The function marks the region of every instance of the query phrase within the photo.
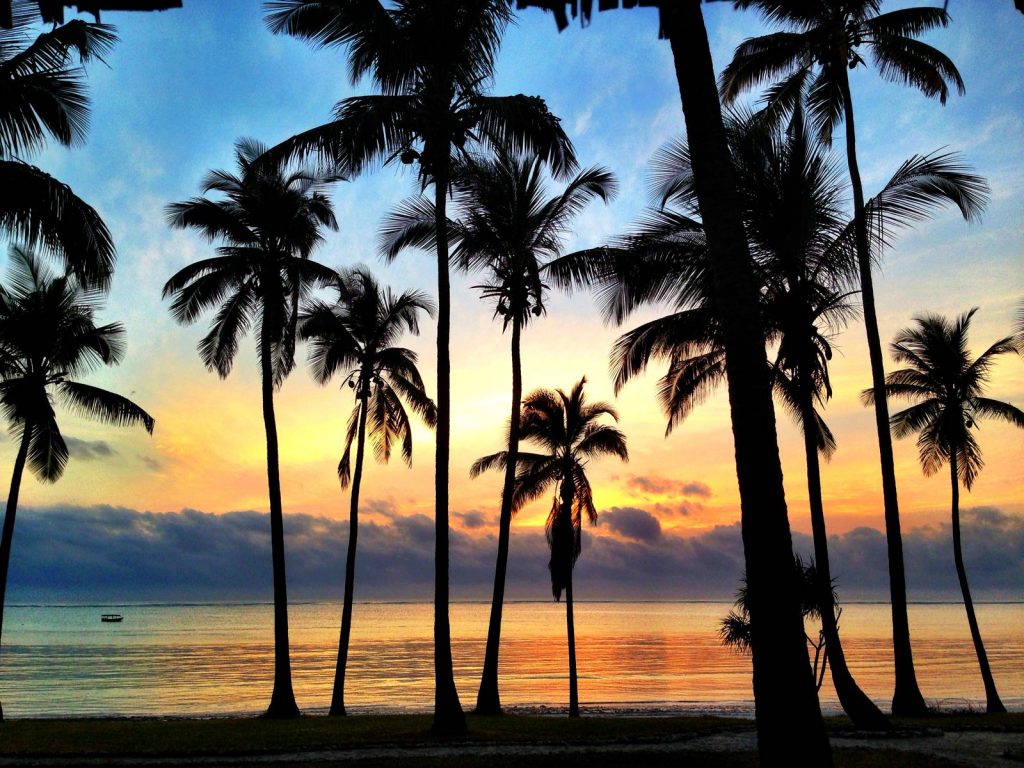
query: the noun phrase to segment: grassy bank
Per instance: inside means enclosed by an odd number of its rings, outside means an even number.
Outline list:
[[[752,721],[718,717],[586,717],[579,719],[509,715],[497,718],[469,717],[469,735],[455,742],[433,738],[429,732],[431,718],[427,715],[364,715],[345,718],[305,717],[290,721],[247,719],[184,720],[180,719],[15,720],[0,724],[0,757],[59,761],[63,758],[87,756],[144,760],[157,757],[179,758],[184,762],[202,762],[207,758],[228,758],[227,764],[243,764],[246,757],[263,756],[263,765],[283,767],[306,763],[293,756],[317,752],[317,766],[344,762],[347,753],[359,753],[361,767],[408,765],[418,768],[457,766],[461,768],[501,768],[505,766],[616,766],[641,762],[647,768],[679,764],[681,750],[694,738],[716,733],[754,730]],[[1024,731],[1024,715],[1017,713],[1003,716],[969,715],[944,716],[896,723],[901,729],[1007,729]],[[838,751],[837,764],[845,768],[953,766],[931,757],[874,749],[846,749]],[[711,753],[686,751],[690,764],[711,766],[754,766],[755,754],[746,752]],[[830,720],[831,729],[841,731],[849,727],[844,718]]]

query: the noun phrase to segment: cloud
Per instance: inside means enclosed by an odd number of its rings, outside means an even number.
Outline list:
[[[651,542],[659,539],[662,533],[660,524],[656,518],[648,512],[641,509],[630,507],[621,508],[615,507],[600,516],[599,523],[620,536],[637,541]]]
[[[697,481],[686,481],[682,482],[661,476],[653,475],[629,475],[626,480],[627,487],[650,494],[688,497],[709,498],[712,494],[711,488],[704,483]]]
[[[453,516],[461,522],[462,526],[468,529],[480,529],[484,527],[490,522],[488,516],[484,513],[478,510],[472,510],[470,511],[453,513]]]
[[[140,455],[140,458],[143,464],[150,470],[156,472],[161,471],[164,466],[161,461],[153,457],[144,455]]]
[[[20,509],[10,572],[11,602],[270,600],[273,594],[268,515],[249,511],[213,515],[190,509],[172,513],[143,512],[115,506],[60,507]],[[599,527],[585,526],[576,577],[580,599],[731,599],[743,571],[744,560],[739,524],[719,526],[694,536],[662,529],[650,511],[632,506],[603,510]],[[360,522],[356,599],[429,599],[433,590],[434,520],[423,514],[398,516],[389,502],[375,503],[382,515]],[[1024,584],[1024,518],[985,507],[964,510],[962,526],[966,564],[975,600],[1018,599]],[[285,515],[289,595],[296,600],[341,597],[348,522],[298,513]],[[860,528],[830,539],[832,568],[842,600],[886,600],[889,594],[885,534],[873,529]],[[903,538],[910,600],[960,600],[953,562],[949,524],[907,530]],[[497,545],[495,534],[485,525],[472,531],[456,528],[450,532],[451,590],[454,599],[489,599]],[[549,599],[548,545],[541,529],[512,527],[507,594],[510,599]],[[812,548],[809,536],[794,533],[794,548],[807,555]],[[455,516],[474,520],[474,510]]]
[[[95,441],[85,440],[65,435],[64,439],[71,457],[78,460],[87,461],[101,460],[117,455],[107,442],[101,440]]]
[[[711,498],[712,492],[709,486],[701,482],[693,481],[683,485],[682,490],[682,495],[691,497],[694,496],[701,498]]]

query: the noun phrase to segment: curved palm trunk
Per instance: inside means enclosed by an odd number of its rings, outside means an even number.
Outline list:
[[[492,715],[501,713],[498,679],[501,627],[509,547],[513,497],[518,450],[522,391],[521,352],[521,330],[519,318],[513,317],[511,347],[512,371],[512,399],[507,452],[508,459],[505,471],[500,510],[498,549],[491,609],[483,670],[476,705],[476,714]]]
[[[274,602],[274,684],[271,700],[265,715],[269,718],[291,718],[299,715],[292,687],[289,650],[287,599],[282,505],[279,472],[279,447],[273,401],[273,379],[271,359],[271,343],[265,318],[260,332],[261,358],[262,404],[267,446],[267,463],[273,570]]]
[[[435,230],[437,235],[438,306],[437,355],[437,411],[435,479],[435,575],[434,620],[435,709],[432,730],[436,735],[460,735],[466,731],[466,723],[454,681],[449,614],[449,570],[448,479],[450,440],[450,357],[449,353],[450,307],[449,255],[446,211],[447,179],[443,172],[437,171],[434,176],[435,194]]]
[[[978,660],[986,694],[986,712],[991,713],[1005,713],[1006,709],[1000,700],[980,633],[969,588],[962,552],[959,513],[959,485],[957,473],[957,460],[955,452],[952,452],[950,463],[952,494],[952,530],[955,564],[973,642]]]
[[[856,140],[853,105],[845,64],[837,64],[844,101],[847,157],[854,200],[855,239],[862,294],[863,313],[869,353],[881,472],[889,570],[895,670],[895,686],[892,703],[893,715],[920,716],[928,712],[917,682],[910,639],[902,542],[889,414],[885,391],[885,371],[874,297],[864,198],[856,151]]]
[[[347,551],[344,595],[336,670],[329,716],[346,716],[344,692],[348,653],[350,640],[354,592],[355,566],[357,547],[359,497],[363,467],[367,413],[367,397],[361,394],[360,412],[358,425],[356,462],[353,476],[350,502],[349,537]]]
[[[661,5],[662,27],[671,44],[685,119],[701,216],[713,256],[713,277],[726,353],[729,399],[742,513],[742,526],[752,632],[753,681],[760,757],[764,764],[832,766],[832,760],[806,648],[770,388],[752,264],[746,244],[734,174],[727,148],[713,66],[699,0],[685,0]]]
[[[860,688],[849,670],[839,634],[833,596],[824,512],[823,507],[818,449],[812,428],[816,421],[810,389],[803,380],[800,391],[809,502],[817,578],[818,600],[826,646],[827,660],[836,692],[842,707],[857,728],[876,730],[890,728],[889,720]]]
[[[570,688],[569,717],[576,718],[580,717],[579,705],[575,639],[572,582],[572,569],[570,567],[566,585],[566,616],[569,663],[569,684]]]
[[[14,465],[8,500],[5,512],[2,534],[0,541],[0,649],[2,649],[2,639],[3,617],[5,605],[6,590],[16,513],[20,491],[20,486],[26,461],[33,425],[29,422],[24,425],[23,436]],[[0,703],[0,722],[4,721],[2,703]]]

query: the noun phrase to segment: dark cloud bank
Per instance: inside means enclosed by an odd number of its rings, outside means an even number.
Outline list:
[[[240,512],[216,515],[189,510],[173,513],[155,513],[102,506],[19,509],[8,595],[10,602],[269,600],[272,596],[268,518],[262,513]],[[697,536],[681,536],[663,529],[651,513],[637,508],[613,508],[602,513],[600,526],[587,530],[576,574],[577,599],[730,599],[743,568],[739,525],[719,527]],[[432,594],[433,521],[426,516],[390,517],[360,525],[357,595],[360,599],[426,599]],[[964,544],[968,570],[976,600],[1020,599],[1024,586],[1024,519],[988,507],[964,511]],[[303,514],[286,515],[288,581],[292,600],[341,597],[347,524]],[[833,571],[844,600],[885,599],[888,591],[884,535],[872,529],[861,528],[831,539]],[[911,600],[960,599],[953,568],[949,526],[945,525],[906,531],[904,541]],[[489,599],[496,544],[494,535],[482,536],[492,522],[489,515],[471,512],[457,515],[474,533],[451,532],[452,591],[454,599]],[[542,531],[513,530],[508,592],[511,599],[550,599],[546,544]],[[797,550],[810,552],[808,536],[795,535]]]

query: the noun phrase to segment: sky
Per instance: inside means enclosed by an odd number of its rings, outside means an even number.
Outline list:
[[[125,322],[129,353],[119,368],[96,373],[89,381],[128,395],[156,417],[156,432],[118,430],[60,413],[73,457],[62,480],[50,486],[25,477],[11,573],[13,596],[116,594],[127,600],[186,593],[213,599],[270,593],[252,573],[269,575],[265,450],[254,339],[246,340],[226,381],[207,371],[194,350],[209,318],[186,328],[173,322],[160,288],[178,268],[211,254],[213,246],[164,222],[166,204],[194,196],[207,169],[232,169],[234,140],[252,136],[270,145],[327,120],[338,99],[374,91],[370,82],[349,82],[342,49],[318,50],[265,29],[259,0],[185,0],[185,8],[156,14],[107,14],[122,38],[105,62],[88,66],[93,118],[84,147],[48,149],[28,159],[67,183],[100,212],[114,234],[119,262],[103,320]],[[1008,332],[1024,298],[1024,84],[1019,65],[1024,19],[1007,0],[951,3],[952,25],[924,38],[956,61],[968,91],[943,105],[862,68],[851,73],[864,190],[871,196],[909,156],[957,150],[991,185],[991,199],[981,221],[968,224],[951,208],[899,236],[876,272],[877,308],[883,341],[926,311],[952,316],[977,306],[970,337],[976,353]],[[715,395],[667,438],[655,397],[658,366],[614,395],[607,355],[617,335],[660,310],[651,307],[617,328],[607,325],[593,296],[550,294],[548,313],[523,334],[524,388],[570,387],[585,374],[590,398],[613,401],[629,443],[630,461],[600,460],[587,466],[602,522],[588,532],[579,568],[595,582],[590,598],[729,596],[739,576],[738,497],[725,392]],[[650,203],[647,161],[660,146],[684,132],[669,44],[658,40],[655,11],[598,14],[590,26],[557,33],[552,18],[538,11],[521,11],[504,39],[491,93],[541,95],[572,138],[582,165],[605,165],[619,177],[620,193],[611,204],[589,206],[564,244],[566,251],[595,246],[629,230]],[[510,398],[509,339],[474,289],[473,275],[453,281],[451,501],[455,595],[484,598],[493,566],[500,474],[469,480],[468,468],[477,457],[501,449]],[[293,581],[308,595],[338,594],[348,502],[334,475],[353,398],[335,384],[320,388],[300,365],[276,396],[286,527]],[[885,595],[882,507],[873,418],[858,397],[870,381],[863,327],[857,319],[835,340],[834,395],[825,412],[840,448],[823,472],[827,522],[838,550],[833,569],[858,595]],[[397,567],[361,569],[367,597],[419,596],[431,569],[422,545],[431,538],[433,433],[416,426],[413,467],[367,463],[362,496],[368,562],[392,559]],[[978,433],[987,464],[962,505],[972,510],[964,547],[984,595],[1019,597],[1024,586],[1024,482],[1020,469],[1024,432],[989,422]],[[389,167],[337,185],[331,194],[341,231],[330,234],[314,258],[332,267],[367,265],[393,288],[435,291],[432,256],[411,251],[387,266],[375,254],[378,223],[396,203],[418,190],[414,176]],[[911,439],[896,442],[896,466],[908,553],[910,599],[952,593],[947,475],[925,478]],[[522,510],[514,523],[511,573],[520,597],[547,597],[543,526],[548,500]],[[795,545],[810,548],[802,441],[788,414],[778,408],[780,444]],[[768,31],[758,16],[715,2],[704,9],[718,72],[740,41]],[[1019,406],[1024,402],[1024,364],[1015,356],[994,367],[989,393]],[[432,394],[434,324],[404,343],[416,350]],[[238,557],[239,578],[203,576],[211,555]],[[195,564],[196,580],[184,584],[162,562]],[[14,445],[0,440],[0,471],[13,463]],[[840,134],[835,159],[844,170]]]

